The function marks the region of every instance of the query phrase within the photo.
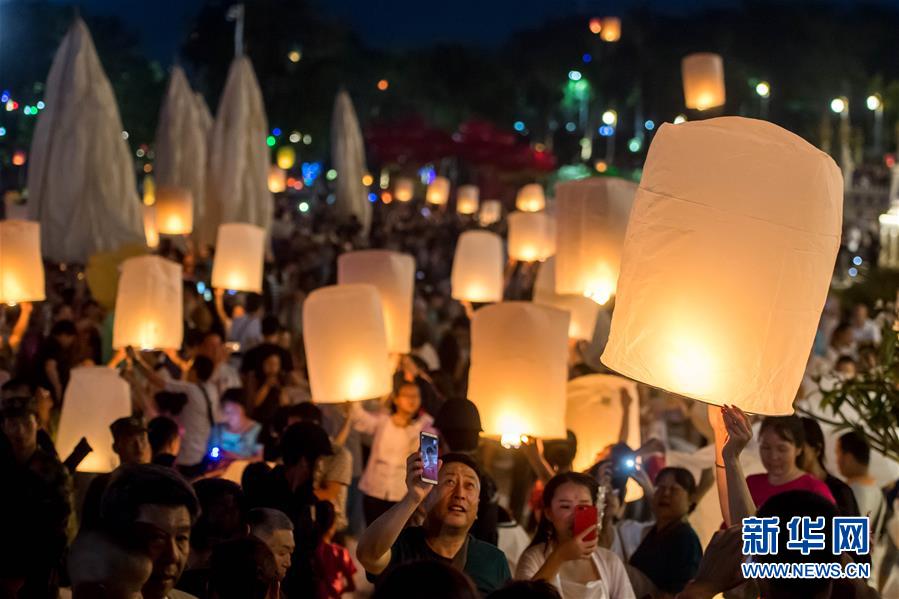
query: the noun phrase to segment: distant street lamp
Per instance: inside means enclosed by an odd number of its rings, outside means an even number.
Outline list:
[[[604,124],[611,126],[615,126],[617,123],[617,112],[614,110],[606,110],[602,115],[602,120]]]
[[[761,81],[755,85],[755,90],[760,99],[760,115],[762,119],[767,119],[768,115],[768,104],[770,96],[771,88],[769,83],[765,81]]]
[[[841,97],[831,99],[830,107],[833,112],[839,114],[845,114],[848,106],[848,103],[845,98]]]
[[[874,113],[874,124],[873,145],[875,154],[880,154],[882,150],[882,135],[883,113],[883,103],[880,94],[876,93],[868,96],[866,103],[867,108]]]

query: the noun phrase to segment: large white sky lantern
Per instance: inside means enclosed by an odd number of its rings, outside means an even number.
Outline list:
[[[514,212],[508,216],[508,251],[511,259],[526,262],[543,261],[554,254],[556,245],[555,234],[555,219],[544,212]]]
[[[446,177],[438,176],[428,185],[426,193],[426,201],[431,204],[438,205],[445,205],[448,200],[450,189],[450,182]]]
[[[170,186],[158,186],[155,193],[156,201],[154,205],[156,212],[156,225],[159,233],[169,235],[186,235],[191,233],[193,229],[193,198],[190,190],[182,187]]]
[[[725,92],[724,71],[723,60],[720,55],[712,53],[695,53],[682,58],[682,74],[685,102],[685,107],[702,111],[724,105],[726,97]]]
[[[338,284],[370,284],[377,288],[383,308],[388,348],[391,353],[408,354],[410,349],[413,295],[415,276],[415,262],[413,256],[385,250],[365,250],[346,253],[338,256]]]
[[[631,181],[610,177],[597,177],[563,183],[556,186],[556,221],[557,237],[555,283],[555,293],[566,295],[582,295],[590,298],[599,304],[605,304],[616,292],[622,249],[630,211],[637,185]]]
[[[318,403],[336,403],[373,398],[385,395],[391,391],[391,372],[383,312],[377,289],[374,285],[353,284],[323,287],[310,293],[303,306],[303,323],[304,339],[312,398]]]
[[[628,435],[625,441],[633,450],[641,446],[640,421],[640,404],[636,383],[626,378],[614,375],[594,374],[578,377],[567,382],[567,394],[566,425],[576,435],[578,443],[577,452],[573,464],[574,470],[579,472],[587,470],[594,464],[596,454],[609,445],[618,443],[624,411],[621,397],[623,389],[632,399],[628,415]]]
[[[627,377],[711,404],[734,404],[749,412],[774,415],[793,413],[792,403],[804,371],[828,290],[840,240],[842,217],[842,183],[840,171],[831,158],[797,136],[766,121],[731,117],[661,126],[652,143],[630,218],[609,342],[602,357],[603,364]]]
[[[457,205],[457,211],[459,214],[470,215],[478,212],[479,202],[479,188],[474,185],[463,185],[458,188],[456,201]]]
[[[227,223],[219,226],[211,281],[212,288],[258,293],[262,293],[265,240],[265,230],[260,227],[243,223]]]
[[[539,184],[535,183],[531,183],[520,188],[517,194],[516,201],[516,209],[523,212],[538,212],[544,209],[545,205],[545,197],[543,187]]]
[[[555,266],[555,257],[550,257],[540,265],[534,286],[533,295],[533,303],[556,308],[568,312],[570,317],[568,335],[570,339],[592,341],[600,308],[599,304],[582,295],[564,295],[556,294],[554,290]]]
[[[40,224],[36,222],[16,220],[0,220],[0,303],[12,304],[22,302],[41,301],[45,299],[45,281],[41,250]]]
[[[484,303],[502,301],[504,285],[503,273],[504,259],[502,238],[494,233],[487,231],[466,231],[458,237],[452,268],[451,279],[452,297],[457,300]]]
[[[65,394],[58,430],[57,447],[63,455],[68,455],[75,448],[82,437],[86,438],[93,450],[78,466],[77,470],[81,472],[99,473],[110,472],[118,466],[119,460],[112,448],[113,440],[109,425],[119,418],[130,416],[132,412],[130,386],[115,370],[102,366],[73,368]]]
[[[530,435],[549,439],[566,437],[565,413],[567,369],[568,315],[562,311],[525,302],[505,302],[476,310],[471,326],[471,365],[469,376],[468,396],[478,407],[485,434],[501,438],[509,444],[516,444],[521,435]]]
[[[157,256],[140,256],[122,261],[115,306],[115,317],[113,331],[113,347],[117,349],[132,346],[140,350],[181,348],[183,336],[182,265]]]

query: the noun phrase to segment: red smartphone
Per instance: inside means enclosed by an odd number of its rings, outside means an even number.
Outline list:
[[[575,513],[573,529],[574,536],[577,536],[591,526],[598,524],[598,510],[596,506],[592,505],[578,505],[575,509]],[[594,531],[585,537],[585,540],[593,540],[597,538],[597,533],[595,529]]]

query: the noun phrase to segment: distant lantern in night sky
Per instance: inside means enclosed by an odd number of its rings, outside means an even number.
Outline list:
[[[504,259],[502,237],[489,231],[476,230],[464,232],[459,236],[452,265],[451,282],[452,297],[457,300],[481,303],[498,302],[502,300],[504,284],[503,275]]]
[[[626,377],[714,405],[733,404],[750,413],[773,415],[791,414],[830,284],[842,230],[843,183],[840,170],[829,156],[797,136],[769,122],[736,117],[725,117],[676,125],[662,124],[651,145],[628,225],[609,340],[602,358],[603,364]]]
[[[602,28],[601,26],[600,36],[603,41],[608,42],[616,42],[620,40],[621,36],[621,20],[617,17],[605,17],[601,20]]]
[[[219,226],[217,234],[216,247],[210,284],[213,288],[258,293],[262,293],[264,256],[266,232],[263,228],[245,223],[226,223]]]
[[[405,177],[397,177],[394,181],[394,191],[393,195],[398,202],[406,202],[411,201],[414,195],[414,183],[412,179]]]
[[[499,221],[502,217],[502,203],[498,200],[485,200],[480,207],[478,217],[479,224],[484,227],[489,226]]]
[[[183,286],[181,265],[157,256],[139,256],[122,261],[115,304],[113,331],[113,348],[118,349],[130,346],[140,350],[161,349],[176,349],[181,347],[183,339]]]
[[[509,257],[513,260],[528,262],[543,261],[555,253],[555,220],[549,215],[544,212],[513,212],[508,217],[508,247]]]
[[[545,197],[543,187],[537,183],[532,183],[524,186],[519,189],[516,199],[516,209],[523,212],[538,212],[544,209],[545,205]]]
[[[283,169],[276,165],[271,165],[269,170],[268,181],[268,188],[271,193],[283,193],[286,189],[286,173]]]
[[[156,212],[156,225],[158,233],[168,235],[186,235],[191,233],[193,229],[193,196],[189,189],[173,186],[161,186],[156,189],[156,201],[154,205]]]
[[[389,84],[388,80],[384,79],[382,79],[378,81],[377,85],[377,89],[381,91],[385,91],[389,88]]]
[[[45,299],[45,278],[41,250],[40,223],[21,220],[2,220],[0,224],[0,302],[10,304],[25,302],[41,301]]]
[[[590,19],[589,24],[589,30],[594,34],[600,34],[602,27],[602,23],[600,19],[595,17]]]
[[[712,53],[696,53],[684,57],[682,61],[682,73],[685,102],[686,107],[700,111],[724,105],[725,101],[725,89],[723,59],[720,55]]]
[[[440,206],[446,204],[448,200],[450,189],[450,182],[446,177],[438,176],[428,185],[426,196],[426,201],[431,204]]]
[[[293,167],[296,161],[296,151],[292,146],[286,145],[278,148],[276,155],[276,161],[279,168],[287,170]]]
[[[463,185],[458,188],[456,199],[456,206],[458,214],[469,215],[477,213],[479,205],[479,188],[474,185]]]

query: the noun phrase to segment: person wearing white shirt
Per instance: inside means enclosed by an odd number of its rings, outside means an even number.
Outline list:
[[[363,494],[363,507],[366,523],[370,524],[404,497],[407,491],[405,481],[407,455],[419,450],[419,435],[422,430],[430,426],[433,420],[428,414],[421,414],[421,400],[419,388],[415,383],[404,382],[394,392],[391,402],[392,413],[373,414],[364,410],[357,404],[353,404],[349,417],[353,428],[359,432],[369,434],[374,437],[370,456],[359,483],[359,488]]]
[[[515,579],[544,580],[553,584],[564,599],[634,599],[635,595],[623,563],[614,553],[598,545],[596,524],[575,535],[572,529],[577,506],[596,506],[599,486],[591,476],[570,472],[554,476],[546,485],[543,495],[543,517],[533,540],[518,560]]]
[[[854,339],[857,344],[871,343],[878,346],[881,343],[882,335],[880,327],[873,320],[869,318],[869,313],[867,305],[860,303],[853,307],[850,323],[852,330]]]
[[[873,538],[878,538],[886,516],[886,502],[883,492],[869,472],[869,467],[871,450],[866,440],[855,431],[849,431],[838,437],[836,445],[836,461],[839,472],[845,479],[855,496],[860,515],[870,517],[870,531]]]

